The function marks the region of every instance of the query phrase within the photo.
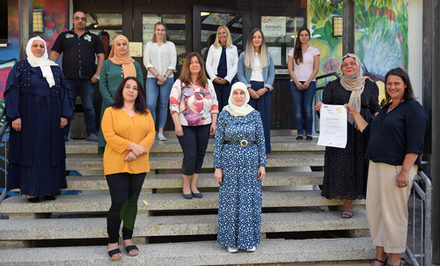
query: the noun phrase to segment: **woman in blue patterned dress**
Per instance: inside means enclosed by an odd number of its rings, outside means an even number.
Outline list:
[[[228,252],[235,253],[240,249],[253,252],[260,241],[261,212],[262,204],[262,194],[261,181],[265,177],[266,156],[264,132],[260,114],[248,104],[250,97],[246,85],[241,82],[237,82],[232,87],[228,102],[219,116],[215,135],[214,154],[215,180],[220,184],[219,193],[218,226],[217,242],[228,247]]]

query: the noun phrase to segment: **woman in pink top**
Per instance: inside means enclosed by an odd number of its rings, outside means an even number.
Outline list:
[[[216,123],[218,111],[218,103],[212,82],[207,78],[204,65],[203,60],[198,53],[192,52],[186,56],[179,79],[175,81],[171,90],[170,99],[170,110],[174,125],[176,134],[184,154],[182,166],[183,182],[183,196],[185,199],[198,198],[202,198],[202,194],[197,188],[197,179],[201,169],[209,138],[209,135],[214,135],[216,127]]]
[[[320,53],[318,49],[309,45],[310,35],[310,31],[306,28],[301,28],[298,33],[294,49],[291,50],[288,55],[288,69],[291,80],[291,86],[290,86],[294,104],[295,116],[295,120],[297,128],[297,140],[304,140],[303,119],[302,115],[304,107],[306,130],[306,140],[312,140],[312,126],[313,122],[312,105],[314,95],[316,88],[316,82],[315,78],[319,69],[319,59]]]

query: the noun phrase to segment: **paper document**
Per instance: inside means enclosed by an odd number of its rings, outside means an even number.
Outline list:
[[[326,146],[341,148],[345,148],[347,143],[347,112],[346,108],[342,105],[331,105],[323,104],[323,105],[320,111],[320,134],[317,145]]]

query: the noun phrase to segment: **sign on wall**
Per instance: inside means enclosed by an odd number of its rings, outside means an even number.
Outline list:
[[[284,37],[286,34],[286,17],[282,16],[262,16],[261,19],[261,25],[263,33],[266,37]]]

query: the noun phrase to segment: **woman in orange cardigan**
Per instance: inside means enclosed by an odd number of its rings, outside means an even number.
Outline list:
[[[109,238],[107,250],[111,260],[119,260],[122,256],[118,241],[121,219],[123,223],[122,234],[123,238],[123,245],[128,255],[136,256],[139,251],[132,241],[133,230],[137,212],[137,203],[146,173],[150,171],[149,160],[149,151],[154,140],[155,132],[154,123],[151,114],[145,106],[145,97],[141,83],[135,77],[128,77],[123,80],[116,92],[113,105],[105,110],[101,127],[107,144],[104,153],[104,173],[109,187],[112,204],[107,216],[107,230]]]

